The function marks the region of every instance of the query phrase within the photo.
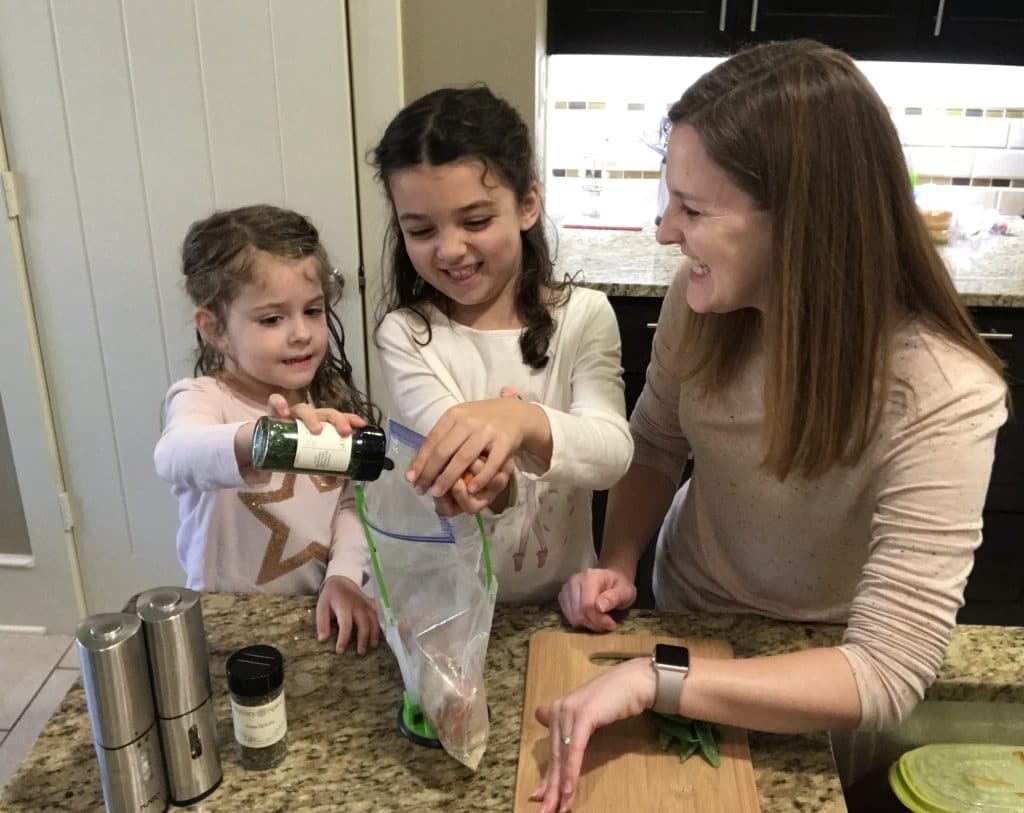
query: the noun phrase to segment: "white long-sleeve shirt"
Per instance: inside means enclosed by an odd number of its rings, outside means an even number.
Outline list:
[[[690,451],[694,459],[694,474],[675,496],[659,536],[653,587],[659,607],[675,611],[751,612],[782,619],[848,623],[841,649],[854,671],[862,708],[862,728],[892,724],[919,700],[940,669],[981,534],[981,515],[990,475],[997,431],[1006,419],[1005,386],[979,358],[913,322],[897,334],[892,356],[893,382],[878,435],[858,465],[838,467],[813,481],[793,474],[781,482],[764,470],[764,358],[759,354],[747,361],[729,392],[708,402],[701,399],[694,385],[679,380],[673,358],[686,312],[684,272],[679,274],[666,296],[656,332],[646,386],[631,417],[636,462],[660,470],[677,483]]]
[[[591,490],[609,488],[627,471],[633,449],[625,415],[620,339],[614,313],[603,292],[574,287],[569,301],[552,312],[558,326],[549,344],[549,363],[542,369],[531,368],[522,361],[518,329],[481,331],[454,323],[435,308],[424,306],[433,334],[427,345],[422,320],[404,309],[387,314],[377,334],[381,362],[399,422],[426,435],[447,409],[460,403],[498,397],[503,386],[514,386],[524,400],[540,405],[551,423],[552,461],[546,470],[528,455],[517,455],[516,502],[499,515],[486,511],[483,515],[491,546],[491,556],[502,603],[553,599],[568,576],[595,563],[591,517]]]
[[[177,551],[186,575],[186,586],[198,590],[315,594],[327,575],[344,575],[360,586],[368,573],[369,553],[355,507],[352,484],[348,479],[273,472],[268,483],[249,487],[240,473],[234,451],[234,437],[239,426],[266,414],[265,407],[242,398],[211,376],[179,380],[169,390],[164,401],[164,428],[154,453],[157,474],[169,483],[178,502],[179,520]]]

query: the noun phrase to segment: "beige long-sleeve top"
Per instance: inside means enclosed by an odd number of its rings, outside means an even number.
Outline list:
[[[660,530],[653,588],[659,607],[676,611],[751,612],[782,619],[847,623],[841,649],[852,667],[861,700],[863,729],[893,725],[921,698],[941,666],[981,534],[981,514],[990,477],[996,433],[1007,417],[1004,383],[974,355],[911,322],[898,333],[892,357],[894,379],[911,385],[912,398],[891,397],[876,439],[857,466],[836,468],[813,481],[793,474],[781,482],[763,469],[764,441],[763,357],[757,353],[746,363],[731,391],[711,401],[701,399],[693,385],[681,382],[672,359],[686,311],[684,274],[680,274],[666,295],[654,340],[646,385],[631,418],[636,463],[656,468],[678,483],[688,453],[694,456],[694,474],[676,495]]]

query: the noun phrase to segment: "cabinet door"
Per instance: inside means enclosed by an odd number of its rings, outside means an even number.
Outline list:
[[[934,61],[1024,65],[1024,3],[1019,0],[926,0],[923,11],[921,39],[922,60]]]
[[[1024,511],[1024,421],[1020,415],[1024,401],[1024,310],[1009,308],[973,308],[971,315],[980,333],[992,349],[1005,363],[1005,373],[1014,410],[1000,431],[997,440],[994,464],[986,504],[986,511]]]
[[[746,0],[744,5],[748,12],[735,33],[737,39],[754,42],[800,38],[811,38],[843,50],[858,58],[881,59],[908,59],[913,57],[919,24],[921,0],[840,0],[826,4],[816,0]]]
[[[740,4],[739,0],[618,0],[549,0],[547,22],[547,53],[562,53],[670,55],[720,54],[726,51],[730,43],[727,32],[732,26],[728,17]]]

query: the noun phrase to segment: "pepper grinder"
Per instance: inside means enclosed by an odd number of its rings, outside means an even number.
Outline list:
[[[137,599],[136,610],[143,627],[159,727],[166,761],[170,800],[176,805],[187,806],[204,798],[218,787],[222,779],[222,771],[217,747],[216,724],[212,695],[202,611],[198,593],[183,587],[161,587],[144,592]]]
[[[76,636],[82,678],[98,761],[106,813],[160,813],[167,810],[167,788],[161,744],[157,728],[141,623],[137,616],[123,613],[109,613],[90,616],[77,625]]]

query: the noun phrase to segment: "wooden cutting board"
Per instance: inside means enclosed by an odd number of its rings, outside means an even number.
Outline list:
[[[641,716],[598,729],[587,746],[575,809],[581,811],[694,813],[758,813],[760,809],[745,730],[717,725],[722,764],[716,770],[698,754],[680,765],[677,750],[660,751],[655,723]],[[732,649],[726,641],[711,639],[683,639],[631,634],[600,635],[541,630],[531,636],[514,806],[515,813],[535,813],[539,804],[528,800],[549,761],[550,751],[547,731],[535,718],[534,711],[613,665],[624,654],[649,656],[656,642],[686,645],[694,656],[732,658]],[[619,656],[616,660],[601,657],[602,653]]]

